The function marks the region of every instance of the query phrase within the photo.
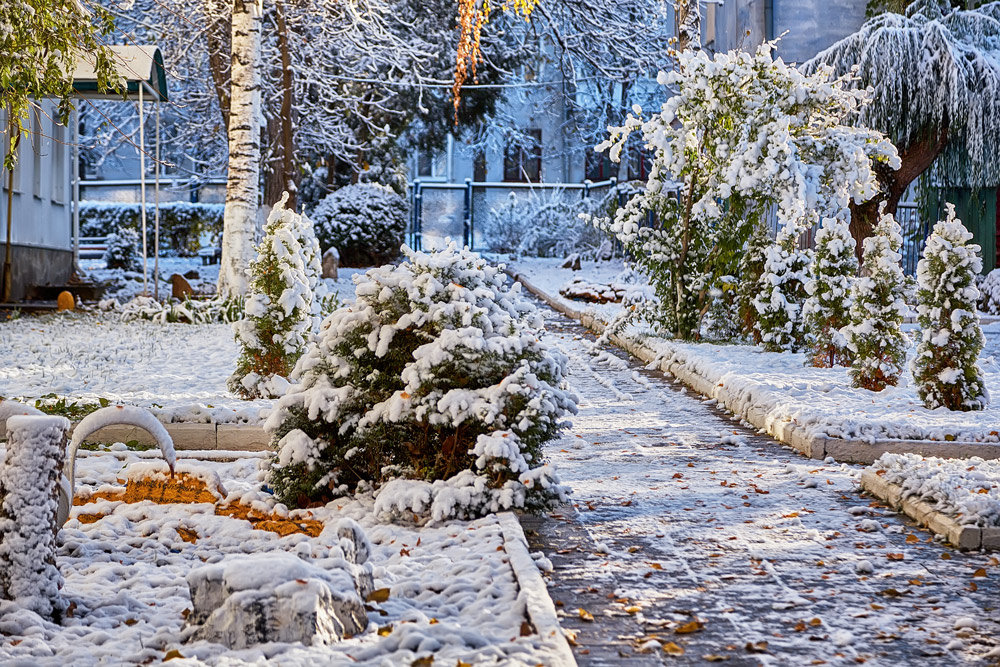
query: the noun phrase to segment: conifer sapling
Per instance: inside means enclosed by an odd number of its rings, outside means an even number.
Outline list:
[[[774,244],[766,250],[764,268],[759,281],[759,290],[754,302],[758,315],[757,325],[762,343],[768,351],[797,351],[805,345],[805,334],[802,317],[802,307],[806,297],[805,284],[808,272],[809,252],[798,247],[799,230],[794,224],[788,223],[780,230]]]
[[[805,325],[810,339],[812,364],[817,367],[829,367],[851,364],[851,354],[846,340],[840,330],[850,323],[851,286],[858,269],[858,263],[854,252],[855,244],[847,222],[838,218],[826,218],[816,233],[814,256],[810,271],[811,278],[805,286],[809,296],[804,306]]]

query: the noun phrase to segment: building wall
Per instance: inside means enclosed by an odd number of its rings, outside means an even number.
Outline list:
[[[13,296],[15,300],[23,298],[27,285],[43,282],[62,282],[69,278],[72,271],[72,243],[71,134],[69,129],[54,122],[55,104],[46,100],[39,111],[30,111],[27,125],[30,131],[22,134],[14,177],[11,238],[13,247]],[[6,238],[8,190],[8,173],[4,170],[0,190],[0,247]],[[0,111],[0,122],[6,128],[6,114]],[[1,151],[6,154],[6,142]]]

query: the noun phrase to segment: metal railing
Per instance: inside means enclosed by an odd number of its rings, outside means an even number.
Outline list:
[[[540,191],[580,191],[582,197],[587,199],[595,189],[614,188],[617,184],[617,179],[613,177],[605,181],[593,182],[586,180],[581,183],[537,183],[505,182],[484,182],[467,179],[462,183],[453,183],[416,180],[410,184],[410,220],[408,233],[411,247],[417,250],[422,249],[424,233],[424,208],[428,195],[434,191],[445,191],[462,192],[461,232],[463,244],[471,248],[475,247],[476,203],[476,194],[507,191],[512,192],[519,190]]]

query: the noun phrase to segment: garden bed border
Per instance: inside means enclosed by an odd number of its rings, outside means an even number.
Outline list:
[[[804,428],[789,420],[777,421],[770,418],[762,406],[740,402],[727,388],[719,377],[709,377],[672,358],[669,354],[658,354],[638,338],[613,334],[608,338],[616,345],[646,364],[651,364],[680,381],[703,396],[717,400],[720,406],[776,439],[808,457],[821,460],[830,457],[840,462],[871,464],[884,453],[908,453],[945,458],[966,458],[977,456],[986,459],[1000,459],[1000,443],[918,440],[885,439],[870,441],[809,434]],[[509,276],[556,311],[580,322],[583,326],[600,335],[608,324],[592,313],[574,309],[535,285],[522,274],[508,266],[504,270]]]
[[[202,423],[179,422],[162,424],[173,440],[175,449],[204,451],[209,450],[238,451],[256,452],[270,450],[270,438],[261,425],[257,424],[227,423]],[[157,443],[151,435],[141,428],[125,425],[110,425],[96,431],[83,442],[88,443],[110,443],[135,441],[143,445],[155,446]],[[6,436],[6,420],[0,420],[0,439]],[[79,422],[74,422],[70,431],[70,436]]]

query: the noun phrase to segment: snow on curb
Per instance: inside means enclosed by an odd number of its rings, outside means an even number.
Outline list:
[[[811,433],[804,427],[788,419],[778,419],[773,416],[768,405],[758,399],[764,387],[743,377],[740,388],[727,387],[723,379],[726,373],[716,373],[692,355],[688,356],[665,341],[657,341],[661,348],[658,353],[638,338],[615,334],[609,337],[612,342],[643,362],[654,365],[662,371],[671,375],[704,396],[717,400],[720,405],[781,442],[814,459],[832,458],[844,462],[871,464],[884,453],[908,453],[949,458],[1000,458],[1000,444],[985,442],[943,441],[896,439],[849,439]],[[506,273],[555,310],[578,321],[585,327],[599,334],[604,332],[607,323],[591,313],[574,309],[532,283],[521,274],[508,267]]]
[[[925,501],[913,497],[903,498],[903,486],[889,482],[878,475],[876,470],[868,469],[863,472],[861,479],[861,487],[871,495],[881,500],[897,511],[901,511],[918,523],[935,533],[947,539],[950,544],[962,550],[991,549],[1000,549],[1000,528],[961,525],[954,519]]]
[[[550,664],[554,666],[573,666],[577,664],[571,648],[559,624],[554,603],[548,593],[547,587],[534,561],[528,552],[527,541],[519,521],[512,512],[503,512],[496,515],[501,528],[504,542],[504,548],[509,557],[509,562],[520,590],[519,596],[523,596],[527,615],[539,636],[554,647],[554,659]]]
[[[260,425],[250,424],[231,424],[225,423],[213,424],[181,422],[162,424],[171,437],[177,450],[212,450],[256,452],[270,450],[270,438]],[[84,442],[97,444],[135,441],[142,445],[155,446],[157,441],[145,430],[136,426],[120,425],[111,425],[103,427],[84,439]],[[6,420],[0,420],[0,439],[6,431]],[[75,422],[70,432],[77,426]]]

